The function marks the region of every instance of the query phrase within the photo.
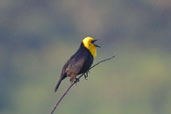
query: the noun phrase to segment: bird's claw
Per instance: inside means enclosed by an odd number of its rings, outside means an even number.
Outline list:
[[[76,83],[80,81],[79,78],[75,78],[75,83]]]
[[[88,75],[89,71],[85,73],[84,74],[84,78],[87,80]]]

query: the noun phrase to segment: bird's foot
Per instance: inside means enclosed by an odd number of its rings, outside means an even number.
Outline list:
[[[76,84],[77,87],[77,83],[80,81],[79,78],[75,78],[75,79],[74,83]]]
[[[84,78],[87,80],[88,75],[89,71],[85,73],[84,74]]]
[[[79,82],[81,80],[79,78],[75,78],[75,83]]]

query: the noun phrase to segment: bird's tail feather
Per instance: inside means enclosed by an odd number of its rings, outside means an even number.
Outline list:
[[[60,85],[63,79],[61,78],[60,78],[55,88],[55,93],[58,89],[58,88]]]

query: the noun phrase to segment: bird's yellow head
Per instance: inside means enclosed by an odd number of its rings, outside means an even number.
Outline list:
[[[89,50],[93,57],[94,59],[96,56],[96,47],[101,47],[99,46],[96,44],[95,45],[95,41],[98,41],[91,37],[87,37],[85,38],[84,38],[82,42],[85,48],[87,48]]]

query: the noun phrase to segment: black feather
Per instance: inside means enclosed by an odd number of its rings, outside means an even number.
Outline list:
[[[59,80],[55,89],[55,93],[56,92],[62,80],[66,78],[67,77],[67,73],[70,72],[76,73],[74,74],[77,75],[87,72],[90,67],[92,64],[94,59],[93,57],[87,48],[84,47],[83,43],[81,43],[80,47],[76,52],[66,63],[63,67],[61,75]]]

